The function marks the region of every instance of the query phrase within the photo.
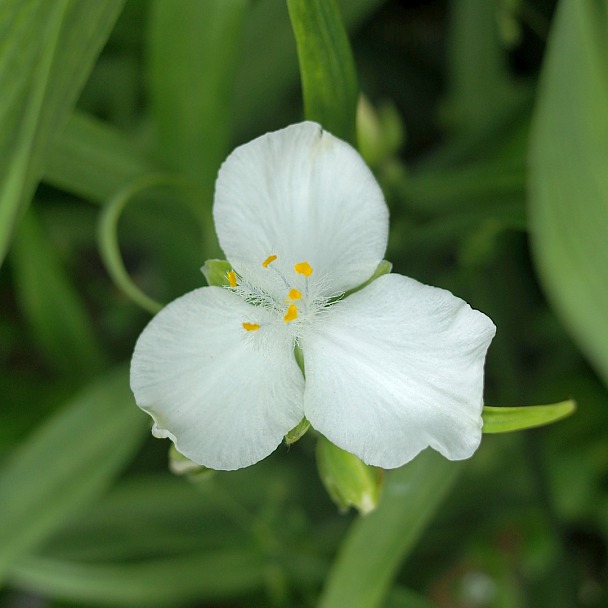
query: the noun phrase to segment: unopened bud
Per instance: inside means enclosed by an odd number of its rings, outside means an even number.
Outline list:
[[[179,452],[172,443],[169,452],[169,469],[173,474],[185,477],[192,481],[198,481],[209,478],[216,471],[196,463],[186,457]]]
[[[359,100],[357,111],[357,132],[358,148],[365,161],[372,167],[378,167],[394,156],[402,145],[404,140],[404,128],[400,117],[395,107],[389,103],[383,103],[376,108],[362,95]]]
[[[352,506],[358,510],[361,515],[365,515],[373,511],[377,506],[380,497],[382,484],[382,470],[364,463],[356,456],[339,448],[320,435],[317,445],[317,464],[321,479],[329,495],[341,511],[345,511]]]

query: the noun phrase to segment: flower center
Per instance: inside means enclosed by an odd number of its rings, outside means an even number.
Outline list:
[[[226,276],[229,284],[229,288],[249,302],[281,315],[283,323],[291,323],[300,317],[300,311],[306,311],[311,305],[308,301],[309,291],[309,278],[313,273],[313,269],[307,261],[298,262],[292,267],[296,275],[297,288],[273,263],[278,259],[277,255],[271,254],[262,263],[262,267],[276,274],[284,285],[286,295],[283,302],[277,302],[275,298],[264,291],[248,283],[233,270],[227,272]],[[257,322],[245,321],[241,325],[246,332],[258,331],[263,324]]]

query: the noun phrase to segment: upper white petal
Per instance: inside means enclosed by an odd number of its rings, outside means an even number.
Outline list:
[[[322,277],[332,294],[358,286],[369,278],[382,258],[386,248],[388,231],[388,211],[381,191],[371,172],[360,156],[351,146],[328,133],[315,123],[305,122],[260,137],[234,150],[221,167],[216,184],[214,216],[220,244],[227,258],[238,271],[255,285],[266,286],[272,274],[260,265],[271,253],[278,256],[277,265],[308,261],[314,271],[314,277]]]
[[[447,291],[421,284],[410,278],[391,274],[379,278],[362,290],[335,304],[302,339],[306,378],[304,402],[305,414],[313,426],[338,446],[356,455],[368,464],[389,468],[400,467],[429,445],[451,460],[468,458],[480,443],[484,358],[496,329],[490,319]]]
[[[131,365],[131,385],[138,405],[155,419],[155,435],[173,439],[178,451],[195,462],[214,469],[230,470],[250,465],[269,455],[280,443],[284,435],[302,419],[303,378],[293,355],[291,343],[287,334],[264,336],[264,326],[256,332],[245,332],[241,323],[267,321],[267,312],[246,303],[234,294],[218,287],[205,287],[189,293],[168,305],[145,328],[136,345]]]

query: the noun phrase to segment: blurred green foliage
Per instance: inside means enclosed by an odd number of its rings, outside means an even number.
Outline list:
[[[604,0],[463,0],[442,1],[352,0],[325,3],[314,0],[0,0],[0,253],[7,256],[0,271],[0,567],[0,605],[61,608],[85,606],[284,606],[446,608],[541,608],[602,607],[608,603],[608,325],[608,7]],[[199,270],[206,259],[220,256],[210,217],[215,173],[232,147],[266,131],[300,120],[305,113],[348,140],[358,137],[362,151],[384,189],[392,217],[388,257],[397,272],[449,289],[489,315],[499,328],[487,362],[486,402],[498,407],[577,400],[578,414],[550,427],[487,437],[472,460],[453,464],[427,452],[402,469],[388,472],[379,510],[365,518],[338,514],[316,472],[314,438],[309,435],[250,469],[189,480],[173,476],[167,468],[167,442],[146,438],[147,419],[135,406],[127,384],[126,361],[149,315],[127,298],[103,267],[124,264],[127,280],[160,303],[205,283]],[[355,131],[357,89],[364,94]]]

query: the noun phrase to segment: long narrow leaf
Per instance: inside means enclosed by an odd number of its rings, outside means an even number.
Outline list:
[[[15,568],[11,577],[12,583],[51,597],[73,601],[114,606],[174,606],[195,600],[210,600],[222,598],[233,598],[237,595],[261,589],[264,583],[264,562],[258,553],[248,549],[222,550],[128,564],[83,564],[36,557],[27,558]]]
[[[97,497],[126,463],[140,442],[145,425],[144,418],[135,406],[128,384],[127,371],[122,368],[102,378],[81,392],[58,413],[36,430],[32,436],[13,453],[0,470],[0,582],[4,579],[16,560],[42,541],[58,527]]]
[[[104,358],[94,334],[91,320],[61,264],[32,207],[26,214],[17,233],[11,259],[19,300],[24,314],[50,366],[73,377],[90,376],[100,368]]]
[[[500,3],[496,0],[453,0],[450,4],[450,22],[447,59],[448,73],[450,83],[449,100],[453,123],[461,130],[475,130],[485,127],[495,114],[497,108],[509,101],[510,82],[507,70],[507,60],[505,48],[499,37],[499,26],[497,15]]]
[[[183,171],[190,177],[208,186],[209,201],[217,171],[228,150],[233,120],[231,102],[244,19],[249,0],[180,0],[178,10],[173,0],[156,0],[152,5],[149,34],[150,88],[153,116],[163,154],[172,167]]]
[[[284,4],[275,0],[256,0],[247,21],[236,81],[234,103],[235,132],[242,138],[250,138],[259,134],[260,130],[280,126],[277,122],[277,115],[286,99],[292,94],[298,83],[298,57],[288,14]],[[385,0],[341,0],[340,6],[346,27],[350,32],[373,11],[385,2]]]
[[[356,522],[349,531],[331,571],[319,604],[319,608],[373,608],[381,606],[401,561],[405,558],[436,511],[461,470],[461,465],[444,459],[434,452],[428,450],[407,465],[389,474],[383,497],[377,510]]]
[[[606,383],[608,383],[608,258],[608,10],[603,0],[563,0],[560,5],[551,34],[534,121],[530,153],[531,166],[529,207],[533,250],[541,277],[549,297],[572,334]]]
[[[0,21],[4,26],[0,67],[0,88],[2,95],[0,106],[0,212],[0,262],[4,258],[14,229],[29,202],[34,189],[42,174],[50,140],[63,125],[91,68],[93,63],[120,11],[124,0],[58,0],[54,2],[43,0],[3,0],[0,4]]]
[[[96,203],[104,202],[129,183],[149,173],[157,172],[159,167],[146,157],[127,137],[109,125],[80,112],[76,111],[70,117],[64,129],[57,133],[52,140],[43,178],[45,182]]]
[[[304,112],[307,119],[316,121],[335,135],[355,144],[355,130],[358,93],[356,73],[350,46],[336,0],[288,0],[287,3],[297,45],[304,100]]]

